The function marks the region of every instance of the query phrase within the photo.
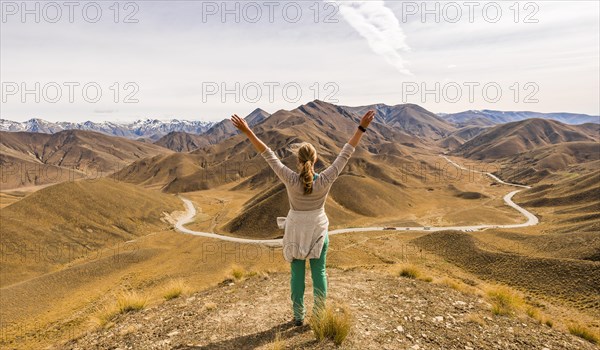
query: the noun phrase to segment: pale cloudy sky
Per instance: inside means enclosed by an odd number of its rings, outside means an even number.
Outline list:
[[[307,1],[282,2],[226,2],[194,1],[143,1],[121,2],[118,11],[113,1],[77,2],[71,9],[58,1],[58,8],[46,2],[27,2],[24,9],[20,2],[2,1],[2,18],[0,34],[0,73],[2,84],[1,118],[22,121],[34,117],[55,121],[129,121],[141,118],[219,120],[233,113],[244,115],[259,107],[271,112],[281,109],[292,109],[315,98],[344,105],[416,103],[434,112],[455,112],[471,109],[523,110],[600,114],[600,37],[598,1],[480,2],[470,8],[467,2],[377,1]]]

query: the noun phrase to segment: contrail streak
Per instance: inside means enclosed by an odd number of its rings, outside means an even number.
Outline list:
[[[408,75],[413,75],[406,66],[406,62],[400,53],[409,51],[410,49],[405,40],[406,38],[398,20],[392,10],[386,6],[383,0],[356,1],[334,0],[330,2],[337,4],[343,17],[359,34],[365,38],[373,51],[377,54],[381,56],[390,64],[403,74]]]

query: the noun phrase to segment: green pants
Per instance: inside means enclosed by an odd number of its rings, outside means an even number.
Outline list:
[[[309,259],[313,284],[314,305],[313,309],[313,313],[324,305],[327,292],[326,265],[326,256],[329,240],[328,235],[326,232],[323,248],[319,259]],[[304,299],[305,285],[305,274],[306,260],[302,260],[294,259],[291,263],[291,295],[294,318],[297,320],[303,320],[305,315]]]

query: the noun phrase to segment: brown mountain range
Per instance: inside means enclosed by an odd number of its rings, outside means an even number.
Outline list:
[[[186,154],[161,155],[135,162],[114,175],[118,179],[129,182],[160,187],[167,192],[175,193],[214,188],[223,184],[235,183],[233,189],[265,190],[246,203],[244,213],[222,227],[225,231],[256,235],[257,231],[266,236],[275,234],[276,226],[271,230],[256,230],[257,227],[264,227],[265,211],[285,214],[288,206],[284,188],[279,183],[260,155],[256,153],[244,135],[237,135],[214,145],[206,146]],[[358,149],[341,177],[331,190],[330,214],[341,218],[350,214],[372,216],[390,214],[402,209],[408,203],[399,204],[395,198],[410,198],[405,188],[418,183],[419,174],[406,170],[405,165],[419,163],[416,159],[420,153],[431,158],[432,148],[424,140],[389,125],[375,122],[364,138],[364,147]],[[356,127],[359,118],[340,107],[320,101],[314,101],[291,111],[278,111],[253,128],[259,137],[280,156],[284,163],[295,170],[294,157],[289,149],[292,144],[304,141],[312,142],[317,148],[319,153],[318,171],[331,163]],[[369,204],[362,194],[371,193],[375,194]],[[372,207],[374,200],[377,204],[377,212]]]
[[[349,112],[358,116],[361,116],[369,110],[376,110],[376,121],[389,126],[419,137],[435,140],[441,139],[457,129],[454,125],[433,113],[415,104],[403,104],[391,106],[383,104],[376,104],[357,107],[341,107]]]
[[[3,169],[2,189],[7,189],[25,186],[42,185],[81,178],[99,178],[118,170],[136,160],[159,154],[167,154],[173,152],[160,146],[119,137],[110,136],[96,132],[77,130],[67,130],[52,134],[47,134],[23,132],[0,132],[0,163]]]
[[[178,152],[189,152],[208,145],[218,143],[237,134],[237,130],[228,119],[225,119],[214,125],[204,133],[200,134],[192,134],[184,132],[172,132],[162,137],[154,143],[158,145],[172,150]],[[244,118],[250,126],[254,126],[270,116],[271,115],[259,107]]]
[[[567,142],[599,142],[598,138],[593,125],[568,125],[553,120],[537,119],[527,119],[527,120],[503,124],[488,129],[472,139],[466,142],[455,150],[454,154],[478,160],[489,159],[496,159],[513,156],[542,147]]]

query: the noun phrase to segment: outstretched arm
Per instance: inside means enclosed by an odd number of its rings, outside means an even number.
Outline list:
[[[373,110],[369,110],[362,118],[360,123],[360,127],[361,126],[366,129],[369,125],[373,119],[375,115],[375,113]],[[353,136],[352,136],[348,142],[351,146],[356,147],[358,144],[364,132],[357,128]]]
[[[345,144],[340,153],[330,166],[322,172],[320,177],[330,184],[334,182],[340,174],[352,155],[356,146],[357,146],[364,132],[357,128],[354,134],[346,144]],[[360,124],[363,128],[367,128],[373,119],[375,114],[374,111],[368,111],[362,118]]]
[[[246,135],[256,150],[260,153],[264,152],[267,148],[265,144],[259,139],[249,127],[246,121],[242,118],[234,114],[231,118],[232,123],[242,132]]]
[[[246,135],[258,153],[262,155],[272,169],[282,182],[286,184],[294,181],[295,172],[294,172],[282,163],[275,153],[260,140],[249,127],[245,120],[234,114],[231,118],[231,120],[236,127]]]

